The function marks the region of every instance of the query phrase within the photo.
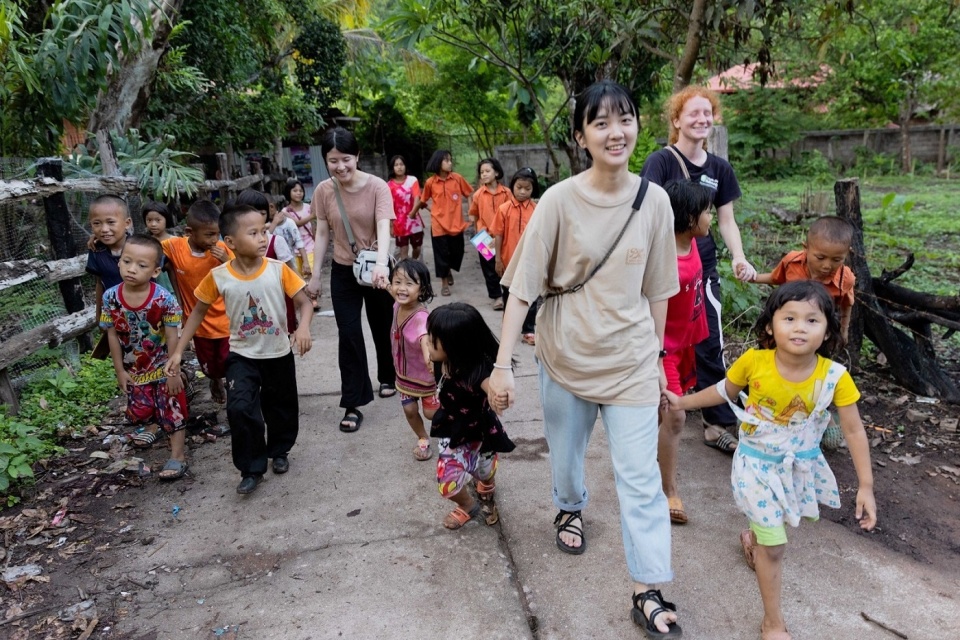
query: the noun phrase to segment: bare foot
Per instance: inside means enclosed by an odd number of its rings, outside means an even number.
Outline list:
[[[792,637],[786,629],[785,624],[781,618],[780,623],[774,623],[768,624],[766,619],[761,626],[761,640],[792,640]]]
[[[210,378],[210,392],[212,401],[217,404],[224,404],[226,400],[224,392],[223,380],[216,378]]]

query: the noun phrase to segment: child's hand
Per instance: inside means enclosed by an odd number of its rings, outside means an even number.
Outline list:
[[[872,489],[860,488],[857,493],[856,508],[855,516],[860,522],[861,529],[869,531],[873,530],[877,522],[875,498]]]
[[[229,256],[225,248],[224,248],[218,244],[210,249],[210,254],[217,259],[222,263],[226,263],[229,259]]]
[[[680,404],[680,397],[670,391],[665,389],[661,393],[661,397],[666,400],[668,410],[675,411],[683,410]]]
[[[312,339],[307,325],[301,325],[294,333],[292,339],[292,344],[296,349],[300,357],[302,357],[312,348]]]
[[[126,394],[128,393],[128,388],[133,385],[133,381],[130,375],[129,375],[125,370],[117,374],[117,378],[118,386],[123,393]]]
[[[167,364],[164,368],[164,373],[168,378],[175,377],[179,378],[181,359],[181,355],[178,353],[172,353],[168,358]]]
[[[273,225],[280,225],[287,217],[286,211],[287,210],[283,209],[278,212],[274,214],[273,221]]]
[[[505,266],[501,258],[497,255],[496,261],[495,268],[497,275],[502,277],[505,270]]]
[[[97,240],[95,235],[89,235],[86,246],[89,251],[96,251],[96,244]]]
[[[750,282],[756,279],[757,273],[755,268],[744,258],[735,258],[732,262],[733,271],[737,279],[744,282]]]
[[[166,389],[169,396],[177,396],[184,388],[183,380],[180,374],[171,376],[167,376],[166,383]]]
[[[310,279],[312,276],[312,272],[308,265],[308,263],[304,263],[303,267],[302,268],[302,277],[305,279]]]

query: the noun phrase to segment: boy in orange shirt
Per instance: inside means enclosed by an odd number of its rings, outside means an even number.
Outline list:
[[[468,218],[471,223],[476,223],[476,233],[488,230],[493,219],[501,206],[510,200],[510,191],[499,182],[504,176],[500,162],[494,158],[484,158],[478,164],[478,178],[480,185],[471,197]],[[500,277],[495,270],[495,261],[486,259],[483,254],[478,253],[482,272],[489,297],[493,302],[493,310],[504,310],[503,292],[500,282]]]
[[[510,185],[513,198],[501,205],[487,232],[495,237],[496,269],[497,273],[502,276],[520,241],[523,232],[533,215],[536,205],[533,199],[539,196],[539,184],[535,171],[530,168],[522,168],[513,175]],[[536,316],[539,306],[539,302],[530,305],[522,328],[522,340],[529,345],[535,345],[535,332]],[[509,295],[509,289],[505,286],[503,300],[505,305]]]
[[[846,341],[854,297],[855,275],[844,263],[850,251],[853,237],[853,227],[848,221],[836,216],[824,216],[816,220],[809,229],[803,251],[795,251],[788,253],[771,273],[758,274],[753,282],[760,284],[778,285],[795,280],[815,280],[825,285],[840,310],[841,332]]]
[[[185,322],[190,317],[198,302],[195,292],[196,288],[212,269],[226,262],[233,257],[224,242],[220,240],[219,224],[220,210],[212,201],[198,200],[188,210],[185,229],[187,237],[173,237],[162,243],[166,261],[164,267],[169,275],[176,295],[184,313]],[[224,302],[220,300],[212,304],[194,338],[194,348],[202,371],[209,379],[212,400],[219,405],[226,402],[223,383],[226,359],[229,354],[229,326]],[[229,430],[225,427],[219,427],[219,432],[213,435],[225,435]]]
[[[431,157],[426,167],[426,172],[434,174],[426,182],[423,188],[420,201],[411,211],[409,215],[412,219],[426,203],[432,200],[431,217],[431,228],[436,276],[442,280],[441,296],[451,296],[450,288],[454,283],[451,271],[460,271],[464,252],[464,243],[463,232],[468,225],[463,216],[463,201],[473,193],[473,189],[463,176],[453,171],[452,155],[449,150],[437,150]]]

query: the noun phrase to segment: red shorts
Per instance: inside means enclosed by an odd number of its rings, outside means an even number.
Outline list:
[[[196,357],[200,365],[201,370],[207,378],[220,379],[225,378],[225,363],[230,352],[229,347],[229,338],[204,338],[195,336],[193,339]]]
[[[665,373],[667,381],[667,389],[680,397],[688,390],[694,387],[696,383],[696,367],[695,346],[690,346],[676,351],[668,353],[663,359]]]
[[[187,416],[187,399],[183,389],[175,396],[168,395],[165,382],[153,382],[148,384],[138,385],[130,385],[127,390],[128,398],[126,415],[130,423],[134,425],[142,425],[157,424],[165,431],[169,433],[184,429]]]
[[[405,236],[399,236],[395,237],[395,245],[398,247],[404,247],[410,245],[414,247],[420,247],[423,243],[424,235],[423,231]]]

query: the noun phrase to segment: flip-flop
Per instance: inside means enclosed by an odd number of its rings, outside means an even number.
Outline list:
[[[189,469],[189,465],[185,461],[183,462],[171,458],[164,466],[157,478],[162,481],[174,481],[183,478]],[[176,471],[174,475],[163,476],[163,471]]]
[[[755,571],[755,548],[757,545],[756,537],[753,531],[749,529],[743,529],[740,534],[740,541],[746,563],[750,569]]]
[[[671,523],[679,524],[685,524],[688,522],[688,518],[685,512],[682,501],[679,497],[668,498],[668,504]]]
[[[449,286],[444,285],[441,290],[441,295],[444,296],[449,296],[451,295],[451,291],[449,287]]]
[[[363,414],[357,409],[348,409],[345,413],[339,424],[339,428],[342,432],[349,433],[356,432],[359,428],[363,421]],[[347,425],[344,424],[346,421]]]
[[[529,345],[536,345],[536,340],[534,333],[523,333],[522,336],[522,341]]]
[[[738,443],[736,439],[727,432],[725,432],[716,439],[718,440],[704,440],[703,442],[706,446],[731,454],[735,452]]]
[[[480,507],[479,503],[475,503],[474,507],[468,512],[458,506],[443,519],[443,526],[448,529],[453,530],[461,528],[469,521],[480,513]]]
[[[500,311],[504,310],[505,305],[502,299],[497,299],[497,300],[493,305],[493,310],[496,311]]]

